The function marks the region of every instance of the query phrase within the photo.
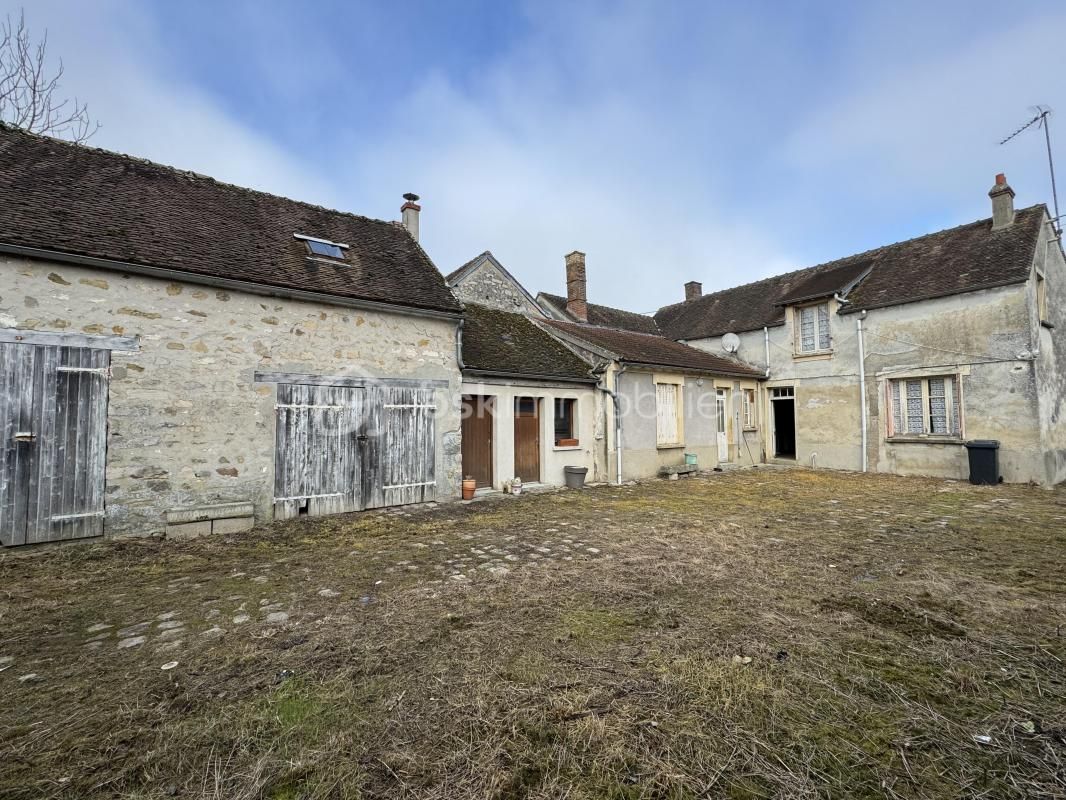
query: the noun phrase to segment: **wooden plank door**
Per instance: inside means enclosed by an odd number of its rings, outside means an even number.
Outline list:
[[[492,397],[467,395],[463,397],[462,418],[462,468],[464,477],[474,477],[478,487],[493,486],[493,432]]]
[[[277,389],[275,475],[275,518],[290,518],[303,513],[314,516],[360,510],[365,506],[362,479],[362,451],[365,423],[364,392],[361,388],[279,384]]]
[[[32,544],[103,535],[104,487],[106,456],[108,379],[111,352],[106,350],[53,346],[0,344],[0,517],[0,542],[6,545]]]
[[[726,389],[716,389],[716,436],[719,462],[729,462],[729,447],[728,402]]]
[[[381,412],[382,440],[383,448],[381,465],[383,504],[389,506],[431,501],[437,496],[435,469],[436,443],[436,407],[433,389],[386,387],[382,394],[384,401]]]
[[[514,434],[515,476],[527,483],[540,481],[540,432],[539,399],[530,397],[516,397],[514,401]]]

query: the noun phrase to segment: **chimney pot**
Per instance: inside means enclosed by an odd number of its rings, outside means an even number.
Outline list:
[[[419,198],[418,194],[409,193],[405,193],[403,197],[405,201],[401,207],[402,223],[412,237],[417,242],[419,239],[419,214],[421,207],[416,202]]]
[[[1010,226],[1014,221],[1014,211],[1013,200],[1015,193],[1007,182],[1004,174],[1000,173],[995,176],[995,184],[989,192],[989,196],[992,200],[992,230],[998,230]]]
[[[691,281],[684,284],[685,293],[685,299],[686,301],[698,298],[702,296],[702,286],[701,282]]]
[[[567,292],[567,299],[566,310],[577,321],[583,323],[587,322],[586,277],[585,254],[579,251],[574,251],[565,256]]]

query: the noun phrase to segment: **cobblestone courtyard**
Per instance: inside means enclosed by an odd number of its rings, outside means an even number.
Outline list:
[[[123,541],[0,554],[0,747],[0,795],[7,797],[515,797],[1066,796],[1064,671],[1066,500],[1063,491],[819,472],[754,470],[688,479],[274,524],[237,536],[181,542]]]

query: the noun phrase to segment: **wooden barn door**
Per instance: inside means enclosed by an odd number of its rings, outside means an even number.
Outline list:
[[[540,481],[540,444],[539,399],[530,397],[516,397],[514,403],[514,434],[515,476],[527,483]]]
[[[99,349],[0,343],[0,544],[20,545],[96,536],[103,534],[107,420],[108,377],[111,352]]]
[[[478,487],[493,486],[493,430],[492,397],[468,395],[463,397],[462,417],[462,468],[464,477],[474,477]]]
[[[304,513],[313,516],[361,510],[365,505],[362,475],[362,450],[367,438],[367,416],[364,411],[365,392],[362,388],[279,384],[277,388],[275,476],[275,518],[284,519]]]
[[[386,387],[383,393],[384,402],[381,409],[381,422],[383,430],[383,449],[381,461],[383,504],[389,506],[431,501],[436,497],[435,455],[436,449],[435,415],[436,409],[433,389]]]

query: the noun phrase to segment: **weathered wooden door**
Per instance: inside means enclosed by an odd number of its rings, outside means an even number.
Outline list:
[[[0,343],[0,543],[7,546],[29,544],[103,535],[106,450],[108,381],[110,358],[109,350],[9,343]]]
[[[435,412],[434,393],[432,389],[398,387],[386,387],[382,395],[384,399],[381,410],[382,430],[381,480],[384,506],[390,506],[430,501],[436,497],[435,455],[436,451]]]
[[[314,516],[360,510],[365,506],[362,477],[362,449],[368,437],[366,415],[364,411],[365,392],[362,388],[279,384],[277,388],[275,475],[275,518],[284,519],[304,513]]]
[[[525,482],[538,482],[540,478],[540,438],[539,399],[529,397],[517,397],[514,402],[514,435],[515,475]]]
[[[728,398],[726,389],[718,388],[716,392],[716,436],[718,452],[718,461],[723,462],[729,462],[729,451]]]
[[[478,487],[492,486],[493,481],[493,422],[491,397],[468,395],[463,397],[462,418],[462,467],[464,477],[474,477]]]

